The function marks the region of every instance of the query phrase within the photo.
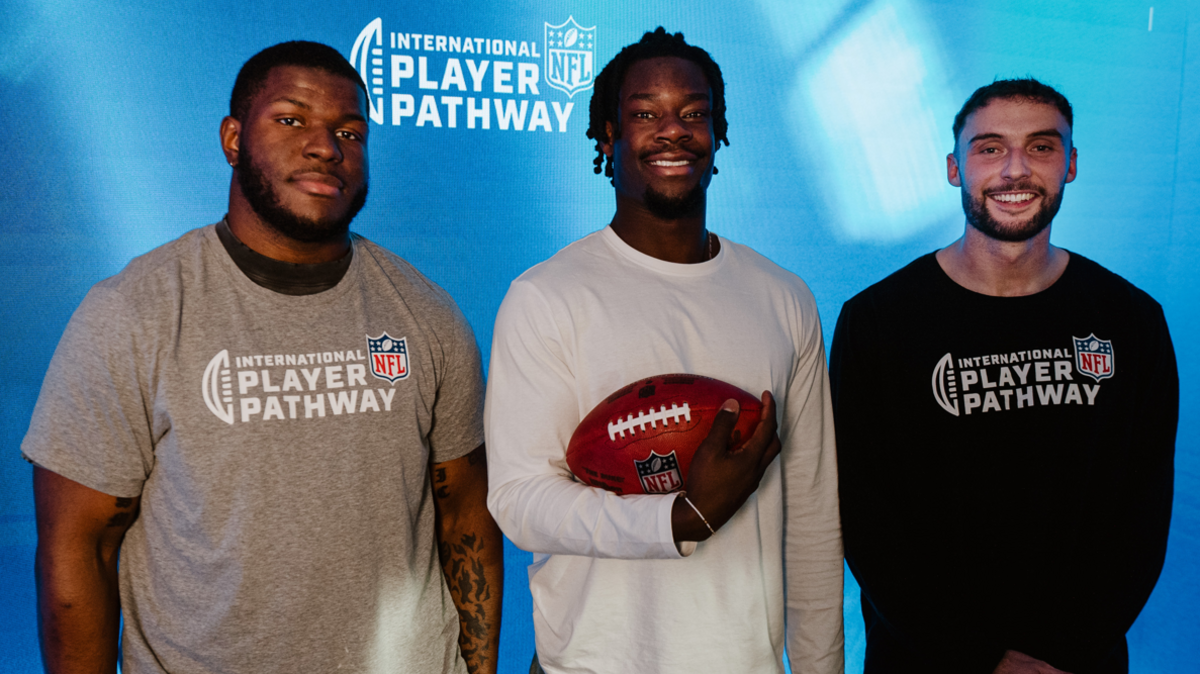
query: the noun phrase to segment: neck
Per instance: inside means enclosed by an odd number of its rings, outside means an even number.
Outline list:
[[[719,249],[719,242],[714,236],[712,242],[706,227],[705,207],[702,202],[696,211],[678,219],[669,220],[663,219],[649,212],[642,203],[617,194],[617,209],[611,224],[614,231],[626,244],[644,254],[668,262],[683,264],[694,264],[710,260]]]
[[[1018,242],[1002,241],[988,237],[968,224],[965,235],[936,254],[939,265],[955,283],[977,293],[1000,297],[1015,297],[1031,295],[1046,290],[1061,277],[1069,262],[1069,252],[1049,244],[1050,226],[1029,240]]]
[[[300,242],[285,236],[262,219],[241,194],[235,178],[231,190],[227,219],[230,229],[236,238],[256,253],[275,260],[299,264],[315,264],[341,259],[350,249],[349,233],[328,241],[314,242]]]

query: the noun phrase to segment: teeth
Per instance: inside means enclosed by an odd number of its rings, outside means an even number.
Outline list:
[[[1029,200],[1034,198],[1035,194],[1033,193],[1017,193],[1015,194],[1003,194],[993,195],[990,197],[998,201],[1013,203]]]
[[[687,166],[690,162],[685,160],[675,161],[658,160],[651,162],[652,165],[674,167]]]

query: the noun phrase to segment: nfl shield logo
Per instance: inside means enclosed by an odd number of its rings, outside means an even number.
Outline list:
[[[1114,376],[1114,354],[1111,341],[1097,338],[1094,333],[1085,338],[1073,338],[1075,349],[1075,364],[1078,371],[1098,381]]]
[[[372,374],[376,377],[393,383],[398,380],[406,378],[409,373],[409,365],[406,342],[406,338],[394,339],[385,332],[375,338],[366,335]]]
[[[667,455],[652,453],[646,460],[634,462],[645,493],[669,493],[679,490],[683,485],[677,462],[675,451]]]
[[[585,28],[576,23],[572,17],[556,27],[544,22],[546,62],[546,81],[549,85],[566,93],[569,97],[573,97],[574,93],[591,88],[594,80],[595,46],[596,27]]]

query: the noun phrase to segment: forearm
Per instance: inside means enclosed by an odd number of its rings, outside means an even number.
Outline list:
[[[42,658],[46,672],[56,674],[113,673],[117,668],[119,624],[119,603],[116,550],[52,550],[40,543],[36,555],[39,630]]]
[[[439,552],[444,575],[460,618],[460,650],[471,674],[496,672],[500,631],[504,572],[503,537],[492,519],[484,517],[472,522],[458,522],[440,531]]]
[[[675,559],[681,556],[674,543],[671,518],[675,495],[636,495],[622,496],[575,482],[565,476],[544,474],[527,476],[500,486],[489,495],[489,506],[505,534],[519,547],[528,551],[550,554],[565,554],[603,558],[646,559]]]

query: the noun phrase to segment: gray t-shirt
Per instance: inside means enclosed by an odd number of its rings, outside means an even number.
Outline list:
[[[437,559],[429,465],[461,457],[482,443],[482,373],[474,333],[450,297],[399,257],[356,235],[350,269],[335,287],[315,295],[287,297],[256,285],[237,268],[209,225],[133,260],[123,272],[94,286],[72,318],[53,358],[22,451],[35,464],[109,495],[142,498],[140,515],[125,537],[121,552],[120,587],[124,617],[123,664],[124,672],[466,672],[457,648],[458,618]]]

